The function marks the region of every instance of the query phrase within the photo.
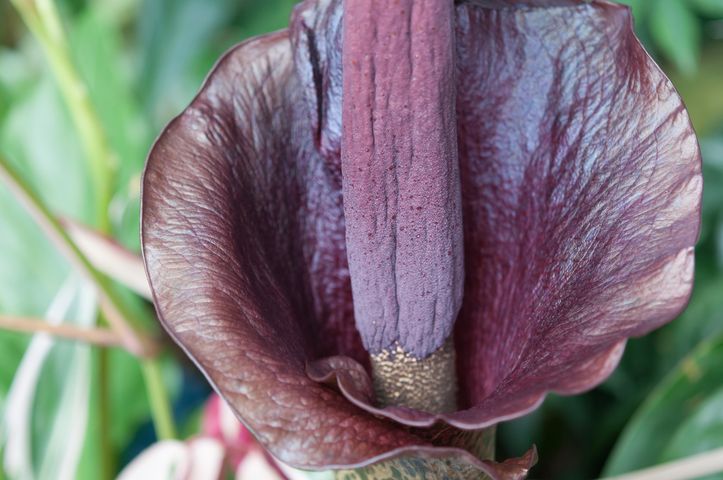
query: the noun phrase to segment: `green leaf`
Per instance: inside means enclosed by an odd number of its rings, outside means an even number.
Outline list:
[[[723,97],[720,93],[721,79],[723,79],[723,42],[707,42],[701,56],[697,73],[692,76],[687,76],[670,71],[670,77],[685,102],[688,111],[699,136],[709,136],[717,133],[717,129],[723,126]],[[704,163],[714,162],[716,157],[706,156],[704,151]]]
[[[0,266],[0,313],[33,316],[42,316],[45,308],[58,290],[68,272],[68,267],[24,209],[14,200],[4,185],[0,185]],[[23,73],[22,68],[33,69],[18,56],[3,52],[0,56],[0,66],[14,66],[13,75],[5,75],[7,69],[0,72],[0,83],[10,94],[7,99],[15,101],[7,104],[6,116],[0,119],[0,139],[7,138],[15,132],[24,120],[34,121],[35,116],[43,116],[43,110],[39,104],[53,92],[48,82],[41,86],[30,80],[27,72]],[[4,405],[4,400],[30,337],[24,334],[0,332],[0,407]],[[22,154],[26,152],[35,157],[33,164],[41,168],[42,163],[35,154],[42,150],[42,146],[35,150],[26,150],[23,140],[29,140],[29,136],[25,135],[10,142],[17,153]],[[66,187],[76,188],[72,181]],[[61,192],[48,194],[60,197]],[[33,139],[33,143],[43,143]],[[48,151],[53,147],[46,145]]]
[[[723,213],[723,138],[718,139],[704,139],[700,141],[704,161],[703,170],[704,182],[703,205],[703,227],[701,233],[701,242],[713,242],[720,241],[720,233],[717,231],[720,227],[720,218]],[[719,265],[721,257],[719,257]]]
[[[200,79],[190,75],[190,67],[213,38],[216,33],[233,18],[233,10],[236,2],[231,0],[221,0],[210,2],[203,0],[145,0],[139,15],[139,47],[140,63],[138,67],[140,74],[139,90],[156,127],[160,127],[179,112],[188,103],[199,86]]]
[[[658,0],[650,13],[650,29],[653,40],[664,56],[675,65],[678,70],[687,75],[691,75],[696,72],[700,52],[701,34],[699,20],[688,8],[684,0]]]
[[[703,14],[712,18],[723,18],[723,0],[688,0],[693,7],[699,12]]]
[[[139,14],[139,44],[138,53],[140,60],[139,90],[143,97],[146,108],[150,115],[154,128],[161,128],[188,104],[199,88],[203,79],[221,54],[235,44],[251,36],[265,33],[286,27],[296,0],[266,0],[261,8],[256,1],[218,0],[211,2],[204,0],[145,0]]]
[[[28,336],[24,334],[13,333],[4,331],[0,331],[0,365],[3,365],[0,369],[0,412],[3,412],[7,394],[13,379],[16,370],[19,365],[29,340]]]
[[[702,341],[722,333],[723,329],[723,279],[720,275],[704,274],[702,270],[697,276],[691,301],[685,312],[678,318],[659,332],[656,342],[659,357],[658,366],[664,372],[670,371],[679,361]]]
[[[120,27],[112,22],[103,9],[108,5],[91,4],[84,14],[79,17],[70,28],[70,41],[78,67],[87,85],[91,99],[97,110],[115,157],[117,169],[114,197],[110,213],[116,239],[133,250],[139,250],[139,219],[140,175],[153,138],[153,132],[148,123],[132,89],[133,76],[128,63],[123,63]]]
[[[16,166],[30,182],[45,202],[57,212],[89,223],[93,214],[92,190],[86,168],[76,135],[67,112],[49,73],[40,71],[40,76],[34,85],[26,95],[14,101],[0,129],[0,148],[15,162]]]
[[[24,210],[11,196],[4,185],[0,186],[0,254],[0,313],[12,313],[17,315],[40,316],[68,273],[68,265],[56,252],[53,246],[46,240],[41,231]],[[12,342],[16,335],[0,335],[0,350],[4,349],[5,341]]]
[[[126,449],[141,425],[150,420],[150,410],[138,361],[120,349],[109,350],[108,366],[110,398],[110,424],[109,422],[111,447],[116,458]],[[101,478],[102,469],[100,444],[101,418],[99,408],[99,387],[98,356],[95,355],[92,375],[91,402],[89,409],[89,420],[86,438],[78,468],[77,478]]]
[[[713,430],[721,426],[721,396],[720,367],[723,363],[723,335],[719,335],[702,343],[689,355],[676,368],[651,394],[629,422],[610,456],[604,471],[606,476],[619,474],[681,457],[690,452],[699,452],[708,448]],[[720,444],[721,430],[718,430],[718,445]],[[719,412],[714,415],[710,411],[717,408]],[[709,420],[714,420],[711,424],[704,424]]]
[[[74,478],[84,441],[88,410],[90,379],[90,346],[64,341],[57,341],[45,335],[35,335],[32,340],[14,377],[3,414],[2,425],[5,440],[4,463],[11,478],[70,479]],[[97,310],[94,289],[77,278],[71,276],[58,293],[44,316],[52,323],[70,322],[80,326],[89,326],[94,323]]]
[[[117,349],[110,352],[109,369],[111,374],[110,391],[110,396],[112,400],[111,408],[113,415],[111,429],[111,440],[119,451],[128,444],[140,426],[150,419],[150,411],[140,366],[138,359],[123,351]]]
[[[683,421],[671,439],[661,458],[665,461],[681,458],[708,451],[720,447],[723,436],[723,386],[706,398],[691,398],[688,402],[699,404],[691,416]],[[716,477],[720,478],[723,474]]]
[[[38,68],[31,53],[2,51],[0,55],[0,84],[7,93],[4,116],[0,117],[0,148],[12,154],[19,168],[48,202],[60,211],[82,219],[89,210],[83,162],[67,114],[47,71]],[[18,204],[4,185],[0,185],[0,289],[0,313],[41,317],[68,274],[69,267],[23,208]],[[12,333],[0,332],[0,345],[2,372],[0,379],[0,406],[6,394],[13,376],[29,340],[29,336]]]
[[[133,74],[122,64],[121,38],[116,26],[98,12],[99,7],[92,6],[74,22],[69,31],[71,47],[80,72],[87,86],[93,104],[98,112],[113,151],[117,154],[118,168],[117,186],[124,189],[132,176],[139,174],[144,164],[146,154],[152,140],[152,135],[131,88]]]
[[[2,372],[0,379],[0,404],[3,416],[15,422],[4,457],[11,460],[13,478],[73,478],[85,436],[85,420],[89,414],[88,397],[91,364],[89,347],[69,342],[54,342],[46,337],[0,332]],[[7,93],[4,114],[0,119],[0,147],[12,157],[17,168],[55,211],[87,221],[91,218],[93,203],[83,156],[65,106],[35,44],[27,41],[23,50],[0,52],[0,66],[11,66],[0,71],[0,84]],[[69,272],[69,266],[22,207],[16,201],[4,185],[0,186],[0,313],[43,317],[45,308],[58,293]],[[82,308],[67,305],[67,319],[95,322],[95,309],[84,317]]]

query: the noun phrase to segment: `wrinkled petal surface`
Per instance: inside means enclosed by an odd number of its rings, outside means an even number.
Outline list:
[[[411,452],[423,456],[452,456],[501,478],[519,478],[534,459],[530,457],[507,473],[500,465],[479,461],[463,449],[435,446],[421,429],[401,428],[398,422],[422,427],[440,420],[466,428],[481,427],[523,414],[538,405],[547,391],[574,393],[593,387],[614,370],[627,337],[643,334],[674,317],[685,305],[691,288],[694,246],[699,228],[700,162],[695,138],[679,96],[633,36],[628,9],[606,2],[555,2],[555,8],[492,0],[459,4],[456,9],[457,119],[466,276],[462,309],[455,327],[462,411],[439,417],[410,409],[375,409],[368,392],[368,358],[354,325],[341,190],[341,2],[307,2],[298,8],[290,30],[258,38],[236,47],[221,60],[190,107],[167,127],[150,155],[144,179],[142,235],[145,260],[160,320],[258,439],[280,459],[295,466],[323,468],[358,465]]]
[[[493,422],[535,405],[544,389],[570,394],[589,389],[610,374],[622,352],[624,338],[644,334],[677,316],[688,301],[693,279],[693,247],[698,237],[702,181],[698,145],[687,114],[677,92],[634,37],[629,9],[612,3],[594,2],[570,8],[497,10],[469,7],[458,8],[458,121],[465,232],[466,286],[465,301],[456,329],[462,395],[461,405],[474,408],[454,419],[460,423]]]

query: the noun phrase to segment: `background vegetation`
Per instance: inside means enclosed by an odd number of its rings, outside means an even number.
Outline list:
[[[294,0],[63,0],[57,2],[70,56],[87,88],[107,143],[91,146],[75,126],[73,118],[37,35],[31,35],[11,3],[0,0],[0,151],[53,212],[104,229],[130,249],[138,251],[139,177],[149,145],[168,120],[188,104],[210,67],[222,52],[245,37],[285,27]],[[536,442],[542,458],[533,475],[538,478],[577,479],[619,473],[723,446],[723,131],[723,0],[628,0],[634,9],[639,36],[679,89],[688,106],[703,147],[705,184],[702,236],[698,247],[696,285],[690,307],[679,319],[648,337],[631,341],[618,371],[598,389],[578,397],[552,397],[534,414],[499,428],[499,456],[517,455]],[[170,351],[154,361],[154,371],[120,349],[101,350],[83,345],[0,330],[0,413],[3,419],[0,446],[5,468],[29,474],[26,478],[56,478],[57,473],[78,471],[70,478],[109,478],[155,438],[146,386],[156,378],[170,392],[173,414],[184,436],[197,431],[199,410],[210,391],[202,377],[178,355]],[[95,293],[78,278],[5,186],[0,184],[0,315],[31,317],[88,326],[104,321],[98,313]],[[149,304],[113,285],[140,320],[138,327],[151,332],[158,327],[149,318]],[[100,168],[87,158],[94,155],[109,162],[111,169]],[[97,213],[105,201],[110,215]]]

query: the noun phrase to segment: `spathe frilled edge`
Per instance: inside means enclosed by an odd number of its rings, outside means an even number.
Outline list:
[[[538,408],[549,394],[574,395],[591,389],[605,381],[616,368],[624,352],[626,340],[622,340],[607,351],[583,365],[590,371],[589,380],[566,388],[552,389],[530,395],[522,395],[518,401],[511,402],[505,413],[490,414],[491,411],[499,412],[499,407],[486,412],[484,403],[471,409],[439,414],[426,412],[410,408],[393,406],[381,408],[375,405],[372,381],[363,366],[349,357],[331,357],[314,361],[307,364],[306,370],[309,377],[318,382],[334,385],[349,401],[368,412],[378,416],[384,417],[409,427],[426,428],[441,424],[464,430],[477,430],[486,428],[524,416]],[[493,402],[499,400],[492,394],[489,401]]]

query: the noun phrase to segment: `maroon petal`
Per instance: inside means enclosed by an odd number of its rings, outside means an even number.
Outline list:
[[[521,478],[534,461],[533,452],[516,463],[481,461],[463,449],[437,445],[412,431],[361,410],[338,392],[308,377],[306,369],[315,359],[339,351],[353,352],[360,345],[358,336],[330,336],[334,323],[315,312],[314,282],[308,279],[319,272],[313,262],[327,261],[330,250],[327,225],[325,202],[336,195],[328,183],[319,182],[319,172],[327,172],[324,161],[309,144],[308,123],[293,100],[299,97],[299,85],[293,72],[291,48],[286,31],[252,40],[236,47],[219,62],[195,100],[162,134],[150,154],[143,181],[142,234],[144,257],[159,318],[169,333],[195,362],[255,437],[282,461],[301,468],[328,468],[366,465],[382,459],[408,455],[423,458],[448,458],[474,466],[496,478]],[[346,356],[323,364],[356,371],[354,388],[362,388],[367,380],[365,369]]]
[[[402,408],[366,409],[420,427],[441,420],[466,428],[484,426],[521,415],[537,406],[548,391],[573,394],[593,387],[613,372],[628,337],[644,334],[675,317],[686,305],[692,286],[694,245],[699,231],[701,185],[699,149],[689,119],[677,92],[635,38],[628,8],[610,2],[477,0],[457,6],[457,118],[465,250],[465,291],[462,311],[455,327],[462,412],[438,416]],[[328,88],[327,73],[339,69],[338,11],[341,2],[306,2],[294,26],[318,27],[316,83],[326,96],[318,103],[329,116],[339,111],[340,99]],[[321,126],[320,137],[336,138],[338,131]]]
[[[686,305],[692,287],[693,251],[700,224],[701,167],[697,142],[687,114],[677,92],[634,37],[629,8],[603,1],[568,8],[504,10],[464,7],[458,8],[458,123],[464,208],[466,276],[465,302],[456,329],[462,396],[460,404],[475,409],[458,417],[457,422],[487,423],[512,414],[511,404],[535,404],[546,390],[572,394],[598,384],[612,371],[627,337],[644,334],[675,317]]]

